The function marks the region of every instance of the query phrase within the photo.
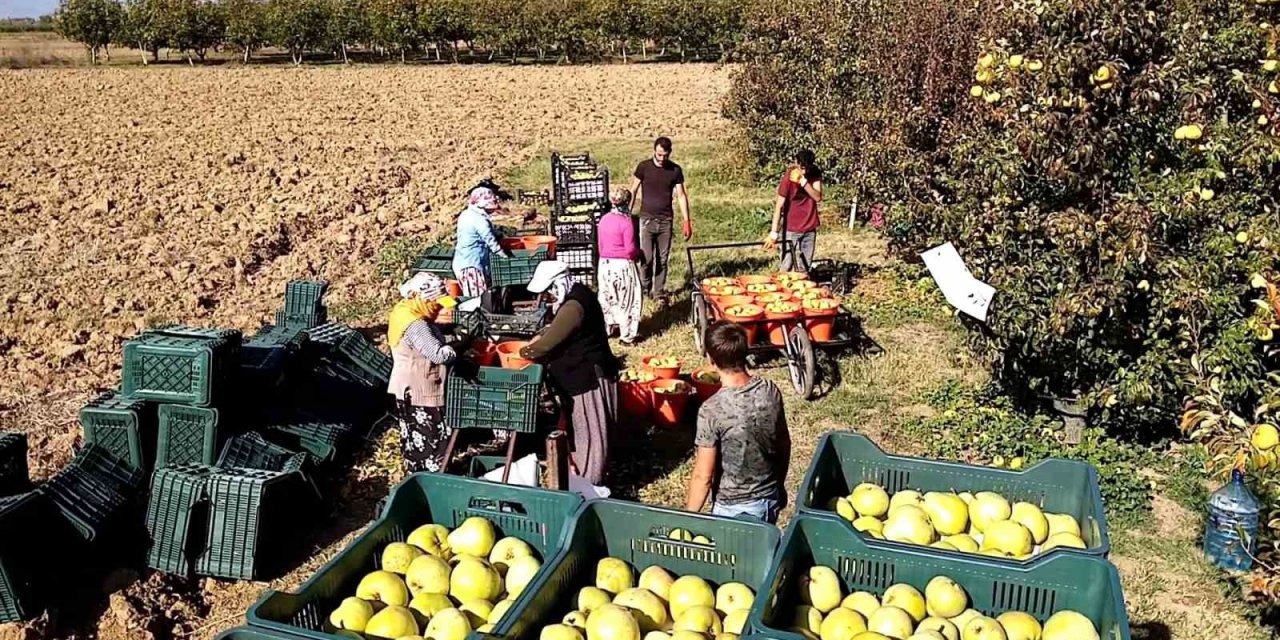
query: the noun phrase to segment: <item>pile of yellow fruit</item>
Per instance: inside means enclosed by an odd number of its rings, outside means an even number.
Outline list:
[[[965,589],[947,576],[936,576],[927,583],[923,593],[913,586],[901,583],[890,586],[881,597],[866,591],[857,591],[846,595],[836,572],[827,566],[813,566],[799,581],[798,587],[801,604],[795,609],[787,630],[814,640],[1099,640],[1099,635],[1092,621],[1078,612],[1067,610],[1057,612],[1042,625],[1036,618],[1025,612],[1011,611],[992,619],[969,607],[971,601]],[[774,620],[773,626],[788,624],[786,620]]]
[[[657,377],[647,368],[627,368],[622,371],[619,378],[620,382],[646,383],[653,380]]]
[[[753,294],[778,292],[778,284],[770,283],[757,283],[755,284],[749,284],[745,287],[747,292]]]
[[[574,601],[576,609],[566,613],[561,622],[543,627],[538,640],[736,640],[746,627],[746,622],[755,594],[748,586],[740,583],[726,583],[715,588],[705,579],[694,575],[674,576],[658,565],[647,567],[637,576],[633,567],[620,558],[608,557],[597,562],[594,585],[581,588]],[[676,530],[671,537],[682,540],[684,532]]]
[[[772,302],[765,305],[765,310],[772,313],[796,313],[800,308],[796,303],[788,301],[779,301],[777,302]]]
[[[668,386],[653,386],[653,393],[660,395],[687,395],[689,392],[689,386],[683,381],[677,380]]]
[[[672,368],[679,367],[680,363],[677,358],[668,356],[664,356],[660,357],[655,357],[649,360],[647,364],[653,368]]]
[[[438,524],[424,525],[414,530],[405,542],[393,542],[383,549],[380,569],[361,578],[353,597],[345,598],[327,619],[335,630],[370,638],[397,640],[464,640],[473,630],[490,631],[536,575],[542,564],[529,544],[515,537],[499,538],[491,522],[482,517],[470,517],[452,531]]]
[[[834,498],[827,507],[853,524],[855,529],[877,538],[956,551],[1000,557],[1025,559],[1057,547],[1086,549],[1079,524],[1072,515],[1045,513],[1036,505],[1026,502],[1011,502],[995,492],[964,493],[899,491],[890,496],[882,487],[871,483],[858,484],[849,496]]]
[[[695,373],[693,377],[698,382],[706,384],[718,384],[721,382],[719,374],[717,372],[708,370],[702,370]]]

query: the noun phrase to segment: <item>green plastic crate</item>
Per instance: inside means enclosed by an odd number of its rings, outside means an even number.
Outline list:
[[[493,313],[480,309],[468,312],[455,312],[455,324],[466,329],[473,335],[490,335],[524,337],[532,336],[545,327],[549,320],[549,309],[544,305],[540,305],[533,311],[508,314]]]
[[[519,370],[513,370],[494,367],[480,367],[473,382],[456,375],[447,376],[445,400],[445,424],[453,429],[468,428],[486,428],[528,433],[537,430],[537,412],[541,397],[543,366],[534,364]]]
[[[318,421],[299,416],[288,420],[269,422],[265,430],[275,438],[285,440],[288,446],[308,452],[313,458],[320,462],[330,462],[336,458],[339,448],[353,434],[354,426],[347,423]]]
[[[12,495],[25,491],[29,486],[29,473],[27,461],[28,443],[27,437],[24,433],[0,431],[0,495]]]
[[[148,567],[164,572],[187,577],[192,575],[194,561],[202,552],[207,527],[208,483],[216,468],[199,464],[173,466],[156,470],[152,478],[150,496],[146,518],[147,531],[149,535]]]
[[[295,315],[288,314],[284,311],[277,311],[274,317],[275,324],[280,327],[306,329],[322,325],[328,322],[327,308],[321,307],[311,314]]]
[[[215,402],[226,378],[225,371],[233,365],[234,349],[238,348],[238,341],[169,335],[161,333],[147,333],[125,342],[122,377],[122,391],[125,395],[139,399],[207,406]]]
[[[302,478],[300,473],[237,468],[220,469],[211,476],[208,483],[209,506],[208,527],[204,550],[197,561],[195,570],[198,575],[247,580],[262,579],[279,567],[302,524],[299,519],[304,513],[300,503]]]
[[[452,261],[455,251],[453,247],[442,247],[438,246],[429,248],[422,253],[415,261],[410,270],[413,274],[421,272],[431,273],[447,279],[455,278],[452,266]]]
[[[284,312],[289,317],[303,317],[316,314],[319,309],[323,307],[322,299],[328,288],[328,283],[324,281],[300,280],[292,280],[286,284]]]
[[[226,442],[218,459],[217,466],[224,468],[242,468],[272,471],[302,471],[307,458],[307,453],[293,451],[267,441],[257,433],[250,432],[233,436]]]
[[[764,523],[682,511],[616,500],[591,500],[573,516],[564,548],[548,570],[544,567],[512,606],[508,614],[494,627],[494,634],[509,640],[535,640],[545,625],[560,621],[563,616],[576,608],[576,595],[582,587],[594,584],[595,570],[598,561],[606,557],[620,558],[632,566],[637,575],[649,566],[660,565],[674,576],[697,575],[717,586],[727,582],[741,582],[757,592],[765,581],[779,540],[778,528]],[[669,536],[676,528],[711,539],[711,545],[673,540]]]
[[[796,582],[812,565],[832,567],[840,577],[845,593],[862,590],[880,595],[892,584],[907,583],[922,591],[931,579],[941,575],[950,577],[968,592],[971,607],[992,618],[1006,611],[1024,611],[1042,622],[1055,612],[1070,609],[1089,617],[1105,640],[1129,640],[1130,632],[1118,570],[1103,558],[1077,553],[1054,555],[1032,566],[993,565],[971,556],[936,553],[936,549],[916,547],[875,547],[835,520],[802,515],[791,521],[762,590],[757,596],[748,621],[754,632],[775,640],[804,640],[800,635],[786,632],[796,604]]]
[[[243,626],[226,630],[217,636],[215,640],[296,640],[296,637],[283,634],[274,633],[266,630],[253,628],[247,626]]]
[[[340,367],[350,375],[373,387],[385,389],[389,381],[393,364],[391,356],[381,351],[361,333],[353,330],[338,340],[330,357],[334,364]]]
[[[508,258],[500,255],[493,256],[490,266],[491,287],[518,286],[526,286],[532,278],[534,272],[539,264],[548,259],[548,247],[542,246],[531,250],[522,249],[512,250],[512,257]]]
[[[1012,501],[1026,501],[1040,506],[1043,511],[1073,515],[1080,524],[1082,537],[1088,548],[1086,553],[1106,557],[1110,550],[1109,534],[1096,469],[1087,463],[1060,459],[1046,459],[1022,471],[1016,471],[887,454],[865,436],[850,432],[830,432],[822,437],[799,489],[797,503],[799,513],[838,519],[853,532],[853,526],[825,507],[833,497],[848,496],[857,483],[868,482],[878,484],[891,494],[900,490],[955,492],[994,491]],[[975,555],[934,549],[930,552],[959,557],[980,557],[983,562],[1011,565],[1031,564],[1058,553],[1079,554],[1080,550],[1056,548],[1026,560]],[[911,548],[909,544],[875,539],[858,532],[872,547]]]
[[[47,585],[42,582],[41,577],[50,575],[49,567],[43,565],[45,561],[56,560],[60,554],[50,553],[55,547],[49,543],[50,525],[55,519],[47,497],[37,491],[0,499],[0,623],[17,622],[35,617],[42,608]]]
[[[283,346],[291,349],[300,347],[305,340],[307,329],[302,327],[291,327],[268,324],[261,327],[252,337],[249,342],[279,346]]]
[[[349,545],[292,593],[268,591],[248,611],[246,617],[251,626],[311,639],[336,640],[341,637],[324,631],[327,617],[343,598],[353,595],[360,578],[379,567],[382,550],[390,542],[404,541],[412,530],[424,524],[435,523],[453,528],[472,515],[490,519],[502,536],[515,536],[530,544],[543,560],[543,573],[561,548],[572,513],[582,504],[582,498],[577,494],[514,486],[441,474],[419,473],[410,476],[393,489],[378,519]]]
[[[202,464],[213,464],[217,446],[219,413],[217,409],[194,407],[179,405],[161,405],[158,410],[158,434],[156,460],[156,467],[160,468],[168,465],[197,463]]]
[[[99,396],[84,406],[79,413],[85,444],[97,444],[116,457],[126,461],[137,468],[145,470],[151,468],[156,446],[156,425],[154,411],[145,401],[124,396],[115,391],[109,391]]]
[[[144,473],[94,445],[86,445],[62,471],[39,487],[37,491],[49,498],[54,505],[75,528],[85,541],[91,542],[101,537],[110,527],[132,504],[145,478]]]
[[[237,329],[209,327],[200,327],[178,324],[171,324],[161,326],[145,331],[144,334],[151,334],[176,337],[192,338],[217,342],[239,343],[242,339],[242,333]]]

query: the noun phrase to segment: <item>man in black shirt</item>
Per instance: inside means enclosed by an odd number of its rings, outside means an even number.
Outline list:
[[[682,220],[682,235],[686,240],[690,239],[692,232],[687,195],[682,168],[670,160],[672,145],[670,138],[660,137],[654,143],[653,157],[641,162],[634,172],[631,190],[634,195],[634,209],[639,217],[639,239],[645,262],[641,270],[642,289],[650,295],[665,301],[668,295],[665,289],[674,219],[673,202],[678,205]]]

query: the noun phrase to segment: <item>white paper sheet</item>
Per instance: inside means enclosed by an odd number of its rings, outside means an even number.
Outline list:
[[[996,290],[988,284],[974,278],[953,245],[948,242],[921,254],[928,269],[949,303],[958,310],[985,323],[988,310]]]

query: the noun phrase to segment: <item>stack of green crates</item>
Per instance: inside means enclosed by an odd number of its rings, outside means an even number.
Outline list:
[[[62,514],[76,529],[84,540],[91,542],[103,535],[114,519],[127,515],[145,479],[145,474],[125,461],[118,459],[95,445],[86,445],[62,471],[39,487],[36,491],[48,497]]]
[[[528,365],[522,369],[514,370],[496,367],[479,367],[475,377],[469,380],[459,376],[447,376],[445,398],[445,424],[452,429],[481,428],[527,433],[536,431],[544,368],[540,365]]]
[[[329,613],[346,597],[354,595],[358,583],[368,573],[379,569],[383,547],[392,542],[405,541],[410,533],[419,526],[433,523],[454,529],[468,517],[477,516],[491,520],[500,537],[513,536],[527,542],[544,562],[539,575],[545,572],[562,548],[571,517],[583,501],[578,494],[509,485],[440,474],[418,473],[407,478],[392,491],[379,517],[351,543],[292,593],[267,591],[245,616],[251,627],[298,638],[333,639],[328,626]]]
[[[207,526],[207,485],[216,468],[200,464],[183,464],[157,469],[152,478],[150,498],[146,516],[147,529],[151,542],[148,554],[148,566],[159,571],[186,577],[191,575],[195,558],[202,552]]]
[[[516,249],[511,251],[513,257],[495,256],[491,259],[490,270],[491,286],[496,288],[510,286],[524,287],[529,283],[538,265],[548,259],[549,249],[545,246],[541,246],[534,249]]]
[[[421,254],[415,261],[410,270],[414,274],[422,272],[431,273],[447,279],[454,278],[452,263],[454,252],[453,247],[430,247]]]
[[[219,436],[219,410],[214,408],[166,404],[158,408],[158,439],[156,459],[156,467],[160,468],[169,465],[198,463],[203,464],[212,464],[217,451]]]
[[[150,332],[141,334],[125,343],[122,377],[122,393],[131,398],[160,402],[188,404],[194,406],[213,406],[227,390],[224,386],[235,363],[236,351],[241,345],[237,331],[234,337],[200,337],[163,332]]]
[[[117,391],[108,391],[93,399],[80,410],[79,417],[83,431],[85,443],[97,445],[115,457],[128,462],[137,469],[150,469],[155,455],[156,432],[157,428],[154,406],[140,399],[126,396]]]
[[[276,326],[309,328],[328,322],[327,311],[322,299],[328,287],[325,281],[293,280],[286,285],[284,308],[276,314]]]
[[[34,491],[0,498],[0,623],[16,622],[31,618],[40,612],[52,590],[62,568],[62,555],[67,551],[66,547],[59,549],[59,553],[51,554],[45,552],[65,543],[62,539],[67,524],[58,515],[46,495]]]
[[[225,468],[215,472],[208,481],[209,506],[208,527],[204,550],[196,564],[196,572],[201,575],[226,578],[252,580],[261,579],[277,568],[296,539],[297,515],[306,498],[304,482],[300,471],[273,471],[239,468]]]
[[[339,323],[330,323],[307,330],[307,349],[312,355],[344,373],[344,374],[373,388],[384,389],[389,381],[392,367],[391,357],[380,350],[359,332]]]

